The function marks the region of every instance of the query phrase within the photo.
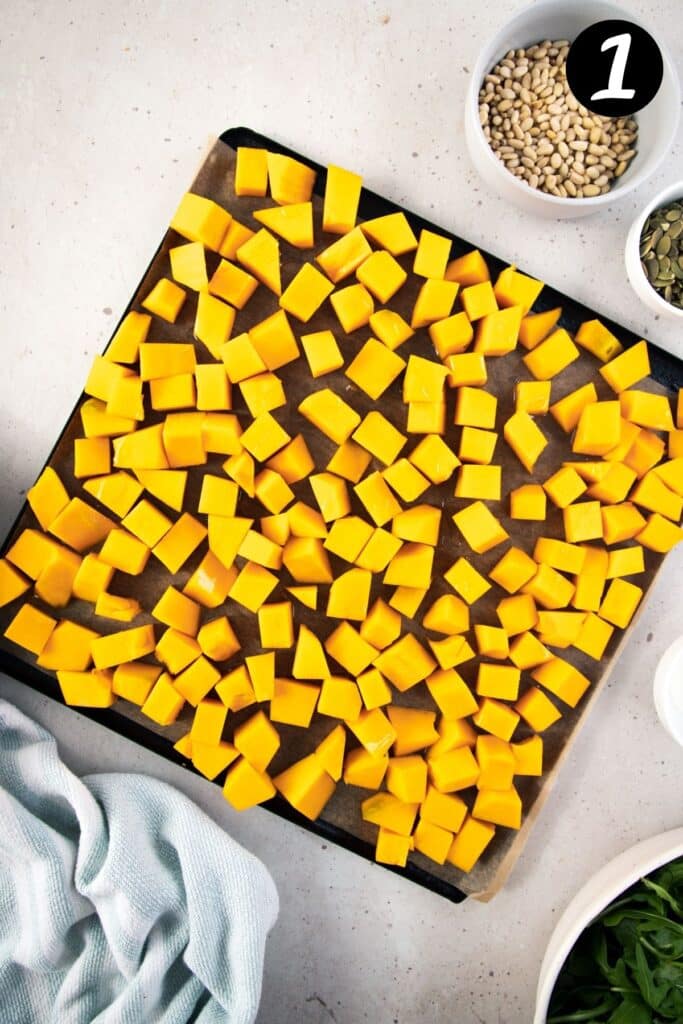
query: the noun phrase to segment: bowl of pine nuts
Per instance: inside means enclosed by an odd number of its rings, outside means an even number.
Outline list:
[[[539,0],[516,15],[482,50],[473,69],[466,102],[465,135],[472,161],[488,186],[519,207],[537,215],[559,219],[575,218],[594,213],[626,195],[652,174],[670,150],[677,132],[680,103],[680,86],[672,60],[658,37],[664,68],[663,81],[654,99],[633,117],[611,118],[592,113],[577,100],[566,83],[566,61],[571,43],[586,27],[602,20],[626,18],[640,24],[633,14],[608,0]]]

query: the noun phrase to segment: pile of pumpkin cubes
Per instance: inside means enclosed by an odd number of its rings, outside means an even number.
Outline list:
[[[124,319],[103,356],[95,358],[80,409],[83,435],[74,442],[74,494],[48,466],[27,496],[36,524],[23,530],[0,561],[0,606],[18,602],[4,636],[56,674],[67,704],[107,708],[117,698],[135,703],[156,725],[169,726],[190,706],[189,730],[174,745],[210,780],[224,774],[224,796],[240,810],[280,795],[311,820],[320,815],[339,782],[373,792],[361,804],[361,817],[377,826],[377,860],[403,866],[411,850],[469,872],[500,828],[519,829],[523,812],[514,777],[542,775],[543,734],[582,699],[590,680],[558,652],[571,647],[599,663],[615,629],[627,628],[643,594],[632,578],[645,571],[645,551],[664,553],[680,540],[683,499],[683,402],[674,415],[667,396],[636,387],[651,372],[645,341],[627,349],[596,319],[583,324],[574,337],[558,325],[561,309],[531,312],[543,284],[508,266],[492,284],[486,262],[476,250],[450,261],[451,240],[427,229],[416,235],[402,211],[356,224],[362,179],[344,169],[328,167],[322,217],[323,232],[338,236],[282,286],[282,246],[313,249],[313,170],[289,157],[256,149],[239,149],[235,175],[236,196],[273,197],[246,225],[210,199],[188,192],[170,226],[184,241],[169,248],[169,271]],[[487,389],[487,363],[520,348],[529,378],[514,385],[514,412],[500,424],[497,396]],[[331,729],[309,753],[272,778],[268,769],[281,744],[278,725],[308,729],[315,715],[331,722]],[[582,349],[593,354],[614,397],[601,401],[593,382],[552,401],[554,383]],[[530,553],[514,542],[494,510],[505,500],[509,522],[545,521],[547,501],[562,511],[564,537],[540,536]],[[119,574],[140,578],[152,558],[168,572],[168,586],[152,608],[116,592]],[[276,415],[289,404],[279,369],[305,360],[311,386],[298,407],[300,431],[292,437]],[[541,421],[549,413],[571,440],[572,456],[545,480],[534,477],[535,464],[548,443]],[[190,293],[195,295],[194,338],[170,342],[147,340],[151,327],[175,322]],[[494,461],[500,433],[526,471],[529,481],[504,493],[502,466]],[[410,274],[398,260],[410,252],[420,287],[409,322],[390,305]],[[276,311],[240,334],[240,314],[259,287],[275,295]],[[434,553],[448,531],[459,539],[462,554],[439,579],[434,573]],[[258,645],[246,655],[231,612],[238,607],[253,615]],[[494,622],[477,621],[476,604],[493,586],[501,589]],[[383,414],[383,394],[398,380],[402,389],[401,422]],[[307,322],[328,302],[339,329],[306,333]],[[335,448],[327,464],[317,466],[307,443],[319,431]],[[458,508],[452,515],[420,498],[435,484]],[[199,506],[188,508],[184,493],[190,473],[202,474]],[[344,338],[363,330],[371,335],[349,360]],[[343,369],[348,382],[343,394],[325,386],[325,376]],[[426,707],[403,706],[401,694],[423,687]],[[68,618],[69,606],[90,606],[88,627]],[[430,357],[410,352],[417,337],[429,333]],[[457,667],[478,658],[475,680],[469,686]],[[361,417],[353,403],[359,391],[377,405]],[[477,558],[498,547],[502,555],[487,572]],[[298,608],[318,612],[316,630],[299,620]],[[260,518],[239,513],[246,498],[259,504]]]

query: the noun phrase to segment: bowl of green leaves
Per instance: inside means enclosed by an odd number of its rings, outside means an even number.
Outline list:
[[[538,984],[534,1024],[683,1024],[683,827],[647,839],[618,856],[594,875],[572,900],[555,927],[542,964]]]

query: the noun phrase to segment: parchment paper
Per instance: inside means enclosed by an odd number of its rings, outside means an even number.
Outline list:
[[[411,855],[427,872],[480,899],[488,899],[500,888],[519,854],[582,719],[603,685],[625,634],[617,628],[601,663],[571,648],[557,652],[589,677],[594,685],[575,711],[552,698],[563,713],[561,720],[543,735],[545,772],[541,779],[518,777],[514,780],[524,803],[524,823],[520,833],[498,827],[494,840],[472,873],[464,874],[447,864],[441,867],[416,852]],[[513,411],[515,380],[531,378],[521,361],[524,349],[502,358],[487,358],[488,388],[498,396],[497,429],[500,435],[493,461],[503,466],[503,501],[488,503],[508,531],[512,543],[532,554],[536,536],[564,537],[561,513],[548,501],[548,516],[544,523],[513,521],[507,516],[509,491],[525,482],[545,480],[565,459],[574,459],[568,438],[550,415],[536,419],[550,442],[530,477],[502,438],[502,426]],[[341,370],[313,381],[303,358],[280,369],[289,404],[273,414],[292,436],[303,433],[319,472],[324,469],[336,446],[295,411],[308,392],[328,386],[346,398],[361,415],[376,407],[403,431],[407,420],[398,379],[375,404],[348,379]],[[403,622],[427,646],[427,634],[421,624],[422,615],[439,595],[453,592],[441,575],[462,555],[485,574],[510,545],[501,545],[482,557],[472,553],[451,520],[452,514],[471,502],[453,497],[455,477],[444,485],[431,487],[417,501],[442,507],[442,529],[434,563],[433,587],[412,622]],[[259,229],[250,212],[272,205],[272,200],[234,197],[234,151],[220,140],[212,147],[191,188],[215,200],[252,228]],[[149,610],[170,583],[182,587],[207,550],[205,541],[175,578],[152,556],[141,578],[117,572],[111,589],[114,593],[135,595]],[[370,793],[340,783],[322,818],[373,844],[377,829],[361,820],[359,803]],[[274,774],[311,751],[334,724],[334,720],[317,714],[309,730],[277,725],[283,744],[269,770]],[[328,328],[335,332],[347,366],[371,334],[367,327],[345,336],[328,301],[305,326],[290,318],[296,337]],[[256,617],[229,599],[225,607],[203,612],[203,622],[227,612],[243,645],[238,657],[218,667],[227,673],[244,655],[261,651]],[[597,372],[599,362],[583,351],[581,357],[552,382],[552,402],[592,379],[602,398],[615,397]],[[95,503],[73,476],[73,440],[83,434],[77,410],[49,460],[72,495],[82,493],[85,500]],[[325,618],[326,588],[320,588],[318,612],[307,609],[286,592],[286,571],[268,601],[292,600],[296,623],[305,623],[324,639],[340,622]],[[149,341],[191,341],[197,295],[190,291],[176,325],[153,318]],[[235,322],[234,336],[278,310],[277,297],[261,285]],[[168,249],[184,241],[170,230],[129,308],[135,310],[160,276],[170,276]],[[188,705],[175,725],[162,730],[121,699],[113,710],[174,741],[189,728],[193,711]],[[203,472],[220,474],[225,456],[210,455],[206,466],[190,469],[184,509],[196,515]],[[125,626],[97,617],[86,602],[73,601],[64,615],[107,634]],[[496,585],[471,608],[472,622],[498,624],[494,607],[506,593]],[[283,290],[312,250],[298,251],[281,241]],[[421,281],[413,276],[390,302],[408,321]],[[435,358],[427,332],[424,328],[397,350],[404,359],[411,353]],[[395,692],[395,704],[436,709],[422,683],[406,693]],[[453,426],[454,391],[447,391],[447,441],[457,453],[461,428]],[[322,200],[314,197],[316,253],[335,240],[321,229]],[[648,589],[662,561],[662,557],[646,550],[646,572],[633,581]],[[265,514],[262,507],[241,494],[237,514],[257,518]],[[291,674],[292,652],[277,651],[275,672],[282,677]],[[388,600],[395,588],[382,586],[382,574],[374,575],[370,606],[378,595]],[[237,386],[232,389],[234,410],[246,426],[250,419]],[[308,480],[293,486],[297,498],[316,506]],[[479,657],[456,669],[473,686]],[[229,739],[236,724],[253,713],[253,706],[229,718],[225,736]],[[37,525],[27,506],[9,543],[25,527]],[[0,633],[16,611],[15,603],[0,610]],[[32,657],[2,638],[0,646],[27,661]],[[349,564],[330,554],[334,575],[349,568]],[[351,487],[352,513],[367,516]],[[199,362],[213,361],[203,345],[196,343]],[[403,456],[419,443],[422,435],[410,435]],[[531,733],[522,721],[515,734],[516,741]],[[149,412],[145,424],[163,420],[164,413]],[[528,674],[523,672],[521,694],[532,684]],[[217,264],[218,256],[207,254],[210,274]],[[653,380],[637,386],[663,392]],[[399,259],[410,272],[413,253]],[[134,624],[156,621],[144,613]],[[471,806],[475,790],[461,794]],[[542,294],[535,308],[547,308]],[[454,256],[469,247],[454,245]],[[368,471],[384,468],[373,461]],[[349,735],[347,750],[357,744]],[[564,319],[559,324],[574,326]]]

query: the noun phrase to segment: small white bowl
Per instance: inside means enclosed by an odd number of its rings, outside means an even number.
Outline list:
[[[679,637],[666,651],[660,659],[655,674],[653,689],[655,706],[661,722],[672,737],[683,747],[683,637]]]
[[[683,320],[683,310],[677,308],[663,298],[651,285],[641,265],[640,254],[640,238],[646,220],[650,213],[674,200],[683,198],[683,180],[670,185],[655,196],[633,222],[627,236],[624,253],[627,275],[634,290],[640,299],[654,312],[678,320]]]
[[[552,934],[541,967],[537,989],[536,1004],[533,1024],[546,1024],[549,1003],[559,974],[568,956],[582,932],[613,900],[642,877],[649,874],[670,861],[683,855],[683,828],[678,828],[652,837],[637,844],[616,857],[595,874],[574,897],[559,920]]]
[[[627,19],[642,25],[641,20],[620,5],[603,0],[539,0],[515,16],[482,48],[473,70],[466,100],[465,119],[465,136],[472,161],[486,183],[510,202],[536,215],[560,219],[576,218],[593,213],[621,198],[639,185],[654,172],[670,149],[677,131],[680,103],[680,85],[673,63],[662,41],[650,27],[644,25],[656,39],[662,53],[664,72],[661,86],[653,100],[636,115],[638,123],[637,152],[627,170],[607,194],[586,198],[562,198],[534,189],[508,171],[492,150],[480,125],[478,96],[484,77],[508,50],[528,46],[545,39],[573,39],[590,24],[607,19]]]

